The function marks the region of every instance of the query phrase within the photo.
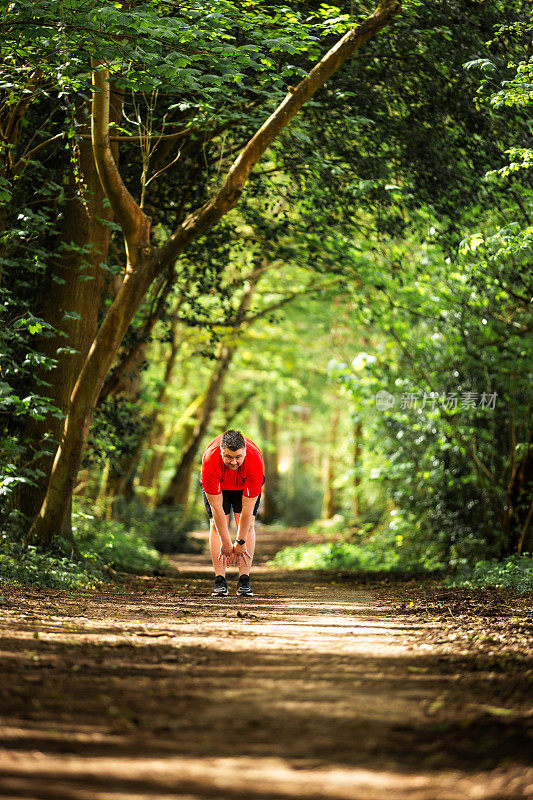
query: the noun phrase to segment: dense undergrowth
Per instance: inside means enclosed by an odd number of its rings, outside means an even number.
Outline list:
[[[57,537],[52,550],[44,551],[26,543],[15,527],[2,533],[0,540],[0,584],[11,584],[49,588],[93,588],[116,577],[119,572],[150,574],[164,572],[169,566],[164,553],[191,552],[197,548],[187,535],[197,521],[185,514],[182,509],[149,509],[135,503],[121,511],[119,520],[100,520],[79,505],[73,513],[73,544]]]
[[[447,579],[446,583],[451,586],[463,586],[477,588],[495,587],[512,590],[522,593],[533,592],[533,554],[525,554],[521,556],[514,555],[503,560],[483,560],[478,562],[472,567],[460,568],[455,574]]]
[[[438,554],[427,547],[406,546],[404,539],[389,529],[372,528],[370,524],[365,532],[360,530],[355,534],[342,532],[344,520],[340,517],[326,528],[318,523],[310,527],[310,531],[327,536],[327,540],[285,548],[276,554],[272,563],[277,566],[293,569],[410,573],[414,575],[431,574],[441,578],[444,584],[453,587],[469,587],[476,588],[495,587],[515,591],[520,593],[533,592],[533,554],[514,555],[504,559],[469,560],[461,556],[447,563],[439,559]]]

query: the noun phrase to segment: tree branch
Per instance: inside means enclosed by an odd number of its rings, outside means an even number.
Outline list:
[[[302,107],[350,57],[354,51],[385,27],[401,8],[401,0],[383,0],[373,14],[356,27],[347,32],[284,100],[245,146],[228,172],[225,182],[215,197],[188,216],[156,254],[153,263],[154,274],[163,269],[165,264],[174,259],[195,238],[218,220],[236,205],[242,193],[250,172],[270,145]]]
[[[282,307],[288,303],[299,297],[309,295],[326,289],[336,284],[339,280],[334,280],[323,283],[309,286],[302,290],[291,292],[280,300],[262,309],[258,312],[244,319],[242,323],[250,324],[260,318]]]
[[[14,166],[14,173],[20,176],[29,162],[36,154],[49,145],[65,136],[64,132],[62,132],[42,142],[30,150],[24,153]]]
[[[113,157],[110,145],[109,128],[110,89],[109,70],[97,62],[93,66],[93,92],[91,122],[92,145],[98,174],[104,190],[118,222],[123,230],[129,263],[131,248],[140,244],[142,238],[146,237],[150,220],[141,209],[125,186]]]
[[[131,142],[138,141],[151,140],[156,139],[158,142],[162,140],[176,140],[191,133],[200,131],[200,128],[196,127],[189,127],[173,133],[165,134],[153,134],[148,136],[136,135],[118,134],[109,136],[110,141],[127,141]],[[90,135],[82,133],[81,138],[90,138]]]
[[[108,375],[98,398],[98,404],[102,403],[108,396],[117,390],[124,375],[133,363],[141,350],[145,347],[149,337],[156,324],[161,317],[165,304],[167,298],[174,284],[174,277],[172,274],[167,280],[162,283],[162,290],[156,302],[155,307],[151,309],[143,325],[138,339],[123,356],[112,372]],[[177,311],[183,301],[183,297],[181,297],[176,310]],[[174,314],[173,320],[179,319]]]

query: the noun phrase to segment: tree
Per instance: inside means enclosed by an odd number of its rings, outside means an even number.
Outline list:
[[[286,98],[245,146],[230,169],[219,191],[205,204],[187,216],[165,243],[156,249],[150,243],[150,220],[125,186],[112,154],[110,139],[110,70],[100,56],[93,59],[93,95],[91,121],[93,150],[98,173],[107,198],[124,235],[127,264],[124,280],[97,333],[74,388],[60,443],[51,472],[45,499],[30,531],[30,538],[45,545],[62,526],[81,460],[92,415],[102,386],[115,354],[136,310],[154,279],[170,266],[189,244],[231,210],[239,200],[251,170],[279,133],[310,98],[352,54],[358,47],[385,27],[400,9],[399,1],[391,0],[380,5],[375,12],[341,38],[337,43]]]

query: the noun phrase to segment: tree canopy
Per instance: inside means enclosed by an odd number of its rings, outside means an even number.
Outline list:
[[[2,22],[0,189],[2,364],[0,380],[2,525],[44,548],[63,538],[75,547],[70,504],[95,503],[102,518],[126,514],[139,504],[155,513],[193,513],[199,498],[194,477],[203,446],[223,427],[242,426],[267,452],[273,483],[265,488],[270,522],[299,505],[292,524],[337,514],[354,537],[381,534],[397,555],[409,550],[430,564],[531,550],[531,119],[531,12],[525,3],[407,2],[341,8],[321,3],[189,2],[16,2]],[[390,398],[377,406],[380,391]]]

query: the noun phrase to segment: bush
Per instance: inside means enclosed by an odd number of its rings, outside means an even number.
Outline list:
[[[102,569],[104,565],[94,556],[86,556],[76,560],[68,556],[58,547],[56,552],[40,552],[37,547],[25,545],[19,541],[15,541],[4,532],[0,541],[0,584],[14,583],[18,585],[71,589],[94,588],[107,578]]]
[[[397,554],[390,554],[390,558],[386,561],[380,560],[380,555],[369,548],[365,548],[348,542],[329,542],[315,545],[303,545],[285,548],[277,553],[272,563],[292,569],[320,569],[349,570],[372,569],[389,569],[397,563],[398,559]]]
[[[390,531],[377,530],[366,541],[356,542],[347,539],[310,545],[306,544],[295,547],[287,547],[277,553],[273,560],[274,564],[292,569],[326,569],[353,571],[359,570],[378,571],[388,570],[421,571],[441,569],[441,565],[434,560],[415,556],[409,550],[409,556],[402,548],[402,541],[400,537],[391,535]]]
[[[75,524],[73,528],[75,539],[82,557],[97,556],[102,563],[115,569],[131,572],[152,572],[163,568],[166,562],[147,540],[145,532],[141,530],[137,531],[130,529],[122,522],[97,520],[85,513],[79,512],[73,514]]]
[[[199,517],[180,506],[169,506],[153,509],[149,508],[137,499],[133,500],[118,507],[120,521],[126,528],[137,531],[154,548],[161,553],[165,554],[198,552],[201,548],[200,544],[188,536],[189,532],[198,528],[201,524]]]
[[[486,560],[478,561],[472,569],[464,566],[452,577],[445,582],[450,586],[464,586],[476,588],[494,587],[513,590],[522,593],[533,592],[533,554],[526,554],[522,556],[512,556],[504,560]]]
[[[45,551],[25,543],[18,527],[14,524],[2,534],[0,541],[0,582],[49,588],[64,588],[69,589],[92,588],[109,579],[116,570],[138,573],[151,573],[166,569],[167,561],[154,547],[150,539],[151,530],[148,524],[130,527],[122,521],[100,521],[78,506],[73,512],[74,550],[70,542],[57,538],[50,549]]]

